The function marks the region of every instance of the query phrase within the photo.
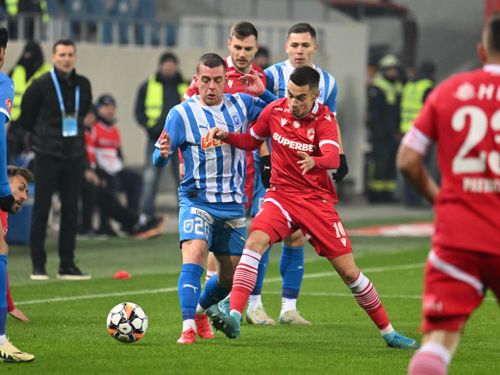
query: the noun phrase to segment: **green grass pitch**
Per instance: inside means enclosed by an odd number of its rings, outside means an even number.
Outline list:
[[[309,246],[306,250],[305,278],[298,305],[304,317],[314,323],[309,327],[286,326],[258,327],[243,323],[240,339],[230,341],[219,331],[215,340],[207,341],[199,340],[195,345],[183,346],[175,344],[181,329],[181,318],[177,295],[177,277],[181,265],[176,234],[168,234],[152,240],[140,241],[125,239],[80,241],[77,246],[78,266],[94,275],[91,281],[72,282],[56,280],[57,258],[55,242],[48,241],[50,282],[36,282],[28,280],[31,267],[27,248],[11,246],[9,257],[9,274],[14,298],[17,304],[32,320],[28,323],[22,323],[8,317],[7,334],[16,346],[37,356],[35,361],[27,364],[0,364],[0,373],[25,374],[111,374],[120,373],[165,374],[405,374],[412,351],[390,349],[386,347],[377,330],[324,259],[317,256]],[[430,244],[429,239],[407,238],[352,238],[358,265],[374,283],[396,329],[419,340],[420,304],[423,266]],[[470,320],[450,369],[450,374],[500,374],[500,324],[498,306],[490,294],[478,312]],[[121,344],[107,334],[105,321],[108,311],[118,303],[124,301],[136,302],[143,307],[149,318],[149,329],[142,341],[132,344]],[[280,245],[273,249],[264,288],[263,299],[268,312],[277,319],[281,301],[279,269]],[[133,274],[130,280],[113,280],[112,273],[123,268]]]

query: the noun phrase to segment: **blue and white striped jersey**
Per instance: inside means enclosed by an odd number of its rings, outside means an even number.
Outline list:
[[[198,96],[194,96],[177,105],[170,110],[165,123],[164,130],[171,137],[171,149],[176,150],[180,147],[185,165],[185,176],[179,187],[180,196],[184,193],[190,195],[194,194],[201,201],[212,203],[244,203],[246,199],[244,192],[244,187],[246,164],[245,158],[246,151],[237,149],[220,141],[208,140],[208,133],[211,128],[217,127],[226,131],[243,133],[247,131],[250,122],[256,119],[267,103],[262,100],[243,93],[236,94],[224,94],[222,104],[215,106],[205,106],[199,101]],[[153,163],[158,166],[164,166],[168,160],[159,157],[159,142],[155,151],[153,155]]]
[[[286,90],[288,81],[291,74],[295,69],[288,59],[268,67],[265,71],[267,82],[266,89],[281,98],[286,97]],[[319,90],[320,94],[317,100],[318,102],[328,106],[331,112],[336,113],[336,106],[337,86],[335,78],[329,72],[316,65],[311,66],[317,70],[320,75]]]

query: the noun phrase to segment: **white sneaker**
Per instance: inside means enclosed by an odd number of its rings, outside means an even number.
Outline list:
[[[11,343],[8,341],[0,346],[0,362],[28,362],[33,361],[35,357],[33,354],[22,352]]]
[[[311,325],[311,322],[308,321],[303,318],[297,310],[290,310],[280,314],[280,315],[278,320],[280,324],[284,324],[303,325]]]
[[[275,321],[270,317],[268,315],[263,306],[261,305],[252,310],[248,309],[246,313],[246,320],[249,324],[260,325],[275,325]]]

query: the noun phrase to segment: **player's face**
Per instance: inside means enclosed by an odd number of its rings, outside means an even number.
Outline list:
[[[302,66],[311,66],[313,63],[313,58],[316,53],[318,46],[315,40],[310,33],[291,33],[285,45],[285,49],[288,55],[288,57],[293,67],[296,68]]]
[[[55,50],[52,57],[52,62],[55,67],[59,70],[65,73],[69,73],[74,69],[76,61],[76,52],[74,46],[58,45]]]
[[[28,198],[28,184],[25,178],[21,175],[17,175],[10,178],[10,186],[15,202],[13,206],[13,212],[16,213],[20,209],[22,205]]]
[[[306,116],[312,109],[315,101],[319,94],[319,91],[316,89],[311,89],[309,85],[299,86],[289,80],[287,91],[288,106],[290,111],[295,118],[301,118]]]
[[[195,77],[196,83],[199,93],[200,100],[204,105],[211,106],[221,104],[225,85],[226,83],[225,70],[223,66],[219,66],[214,68],[210,68],[200,63],[199,71]]]
[[[244,73],[248,73],[251,68],[251,64],[254,59],[256,53],[258,48],[257,39],[252,35],[247,37],[243,39],[239,39],[233,35],[227,42],[228,49],[232,60],[236,68],[240,71]]]

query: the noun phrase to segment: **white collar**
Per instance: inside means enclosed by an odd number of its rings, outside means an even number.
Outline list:
[[[483,66],[483,70],[487,72],[500,74],[500,64],[486,64]]]

